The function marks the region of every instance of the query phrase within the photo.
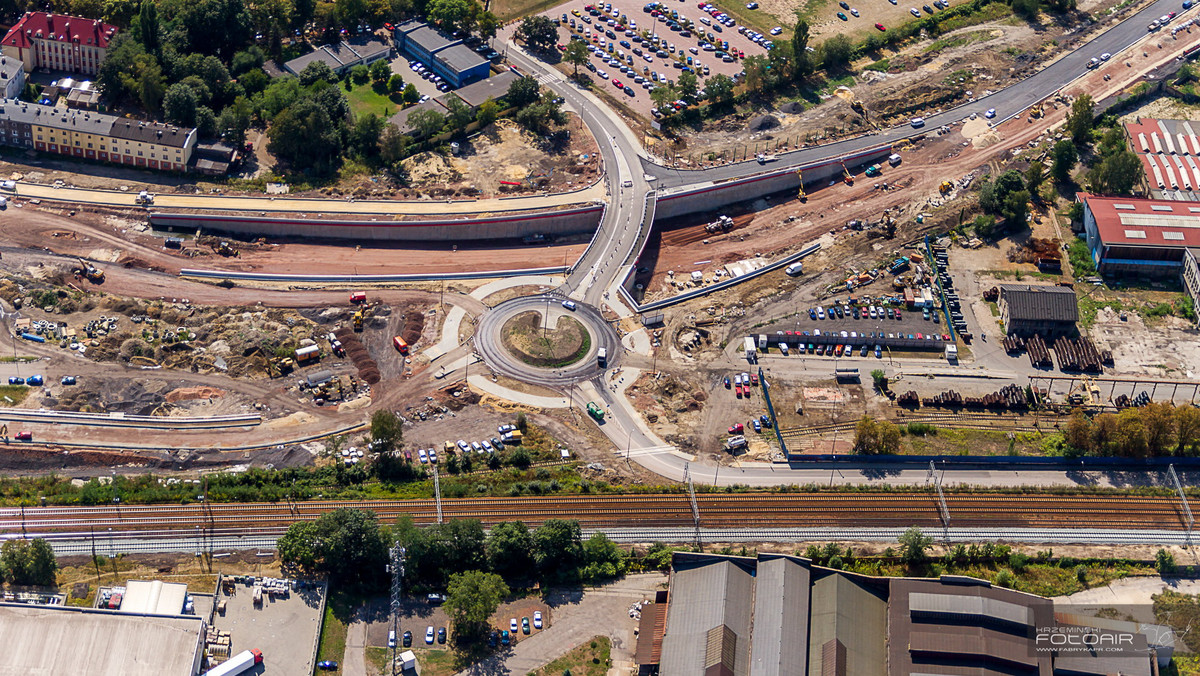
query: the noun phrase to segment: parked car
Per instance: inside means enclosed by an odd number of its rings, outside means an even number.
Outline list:
[[[521,622],[522,632],[527,635],[531,633],[531,629],[530,622],[528,617],[522,617]]]
[[[541,611],[535,611],[533,615],[533,623],[534,627],[538,629],[542,629],[543,625],[542,615]]]
[[[437,642],[440,644],[445,644],[447,639],[447,631],[445,627],[438,628],[437,637]]]
[[[329,660],[318,662],[317,667],[322,670],[338,670],[338,662]]]
[[[412,643],[412,631],[404,631],[402,639],[402,645],[405,647],[411,647]]]
[[[32,441],[33,437],[32,433],[28,431],[22,431],[15,434],[14,439],[20,441]]]
[[[435,638],[435,632],[434,628],[431,624],[427,629],[425,637],[425,642],[430,645],[434,643]]]
[[[745,428],[743,424],[739,422],[732,425],[728,428],[728,433],[732,435],[735,434],[742,434]]]

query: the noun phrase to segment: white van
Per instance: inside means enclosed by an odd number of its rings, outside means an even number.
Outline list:
[[[911,120],[910,124],[914,129],[923,127],[926,123],[922,117],[916,117]]]
[[[800,276],[803,272],[803,263],[798,261],[790,265],[785,269],[785,273],[790,276]]]
[[[893,167],[899,166],[903,160],[899,154],[893,154],[889,156],[888,161],[889,165]]]
[[[388,648],[396,648],[396,634],[395,630],[389,630],[388,641]]]

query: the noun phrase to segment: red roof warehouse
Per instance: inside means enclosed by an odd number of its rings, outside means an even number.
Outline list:
[[[95,75],[106,57],[108,45],[119,28],[96,20],[41,12],[28,12],[11,28],[2,40],[2,48],[5,55],[23,62],[27,73],[36,68],[69,72],[74,74]]]
[[[1200,248],[1200,202],[1104,197],[1081,194],[1079,198],[1085,206],[1083,220],[1087,243],[1099,272],[1107,276],[1161,277],[1178,275],[1183,271],[1185,249]]]

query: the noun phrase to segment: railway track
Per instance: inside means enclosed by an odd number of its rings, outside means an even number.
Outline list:
[[[224,531],[278,533],[294,522],[314,519],[341,506],[374,510],[381,522],[389,523],[406,514],[419,524],[436,523],[437,509],[433,499],[420,500],[329,501],[294,503],[263,503],[17,508],[0,508],[0,537],[73,534],[111,537],[110,533],[187,533]],[[898,493],[845,493],[697,494],[701,527],[713,529],[843,528],[923,526],[942,527],[937,498],[932,491]],[[1187,530],[1180,501],[1165,497],[1020,495],[953,493],[946,495],[951,526],[989,528],[1081,528]],[[550,519],[575,519],[585,528],[633,528],[696,527],[687,494],[576,496],[538,496],[442,500],[445,519],[477,519],[489,526],[504,521],[521,520],[534,527]]]
[[[1057,425],[1065,423],[1067,419],[1056,415],[1034,416],[1030,415],[1018,416],[1002,416],[990,414],[963,412],[944,412],[893,418],[887,420],[898,425],[904,425],[910,423],[924,423],[947,428],[964,429],[1014,431],[1027,432],[1053,430]],[[848,421],[792,428],[783,428],[778,431],[785,440],[821,436],[836,432],[854,431],[857,421]]]

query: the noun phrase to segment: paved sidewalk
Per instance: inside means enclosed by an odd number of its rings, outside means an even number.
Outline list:
[[[608,635],[613,645],[611,655],[614,664],[631,661],[637,645],[633,632],[638,622],[629,617],[629,606],[642,599],[653,599],[655,593],[666,580],[666,575],[659,573],[634,575],[597,589],[578,589],[552,590],[548,598],[551,609],[548,616],[549,622],[547,630],[523,638],[508,652],[494,656],[463,671],[457,676],[479,676],[501,674],[524,675],[545,665],[596,635]]]
[[[368,624],[360,611],[347,629],[346,649],[340,666],[343,676],[367,676],[365,653],[367,630]]]

